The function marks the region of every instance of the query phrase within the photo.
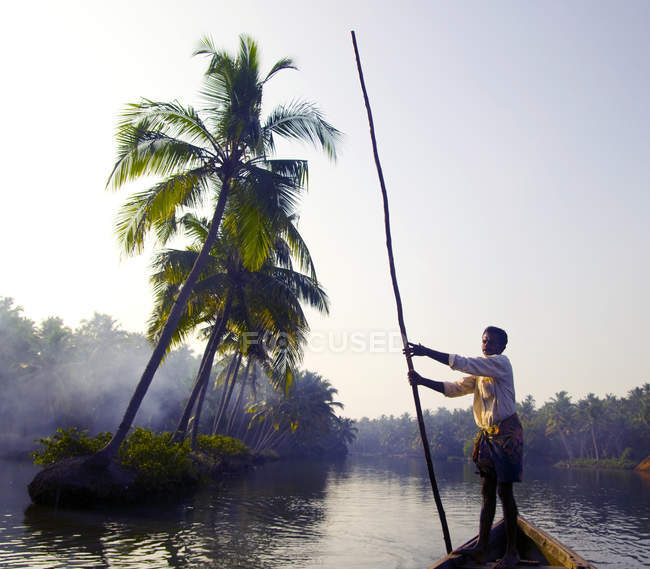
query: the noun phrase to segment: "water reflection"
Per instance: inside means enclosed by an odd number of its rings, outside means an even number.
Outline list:
[[[239,479],[232,479],[223,486],[206,488],[180,505],[143,506],[135,510],[112,510],[105,512],[56,511],[36,506],[29,506],[24,514],[25,532],[21,539],[21,551],[0,559],[1,566],[18,567],[25,553],[31,559],[29,567],[44,563],[49,567],[252,567],[275,567],[284,562],[295,563],[301,559],[299,542],[317,540],[320,535],[318,527],[324,520],[325,487],[331,465],[301,462],[292,464],[290,470],[284,465],[271,465]]]
[[[35,471],[12,463],[0,464],[3,497],[0,518],[0,567],[261,568],[354,567],[422,568],[444,554],[442,536],[423,460],[354,458],[338,464],[303,462],[271,464],[219,486],[207,488],[181,503],[146,505],[137,509],[89,512],[67,511],[29,506],[25,486]],[[530,468],[525,482],[515,488],[521,513],[603,568],[650,566],[650,479],[633,472],[562,471]],[[480,481],[469,464],[436,464],[436,473],[454,545],[458,545],[476,533],[480,500]]]
[[[556,535],[598,566],[621,567],[641,567],[650,565],[650,489],[640,474],[632,471],[603,471],[542,469],[528,484],[523,485],[519,502],[522,513],[531,512],[528,516],[544,529]]]

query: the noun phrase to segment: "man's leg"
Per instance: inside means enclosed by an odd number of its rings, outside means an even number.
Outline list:
[[[461,551],[467,554],[476,561],[486,561],[489,541],[489,536],[495,515],[496,505],[497,481],[494,475],[482,477],[482,506],[480,515],[479,536],[478,542],[474,548]]]
[[[495,516],[496,504],[496,498],[497,482],[495,476],[487,476],[483,478],[482,493],[482,505],[480,517],[479,540],[478,547],[487,553],[489,540],[489,536]]]
[[[495,569],[507,569],[514,568],[517,564],[519,560],[519,556],[516,545],[517,531],[517,520],[518,512],[513,492],[512,482],[498,482],[498,493],[503,506],[504,519],[506,536],[506,551],[501,561],[496,565]]]

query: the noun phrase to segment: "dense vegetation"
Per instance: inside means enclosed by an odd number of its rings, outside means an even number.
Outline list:
[[[570,464],[574,466],[631,467],[650,454],[650,384],[647,383],[630,391],[626,397],[607,396],[603,398],[590,394],[574,403],[565,391],[561,392],[538,408],[530,395],[516,407],[524,428],[525,444],[525,459],[530,462]],[[383,416],[377,419],[364,418],[357,422],[358,436],[351,448],[353,452],[391,454],[417,453],[421,447],[416,421],[405,413],[401,417]],[[434,412],[424,411],[424,417],[433,456],[439,459],[470,456],[476,429],[471,409],[450,411],[440,408]]]
[[[180,486],[188,488],[199,482],[200,478],[210,472],[231,470],[234,466],[248,465],[252,463],[252,456],[249,448],[240,441],[231,437],[219,435],[200,435],[195,452],[191,452],[189,440],[178,443],[171,443],[171,433],[157,433],[141,428],[136,428],[130,434],[121,447],[117,457],[119,464],[137,473],[133,482],[150,493],[169,492]],[[50,465],[69,458],[91,455],[103,447],[113,435],[109,432],[103,432],[91,437],[85,432],[73,427],[66,429],[58,429],[53,436],[39,439],[41,447],[31,453],[35,463],[44,466]]]
[[[23,315],[22,310],[7,298],[0,298],[0,384],[3,394],[0,405],[0,454],[24,454],[33,448],[36,440],[50,436],[53,443],[63,440],[63,444],[46,447],[50,455],[38,455],[42,464],[52,463],[54,459],[96,451],[108,441],[120,410],[128,400],[136,372],[151,352],[151,347],[143,334],[124,332],[110,316],[97,314],[73,330],[57,317],[51,317],[37,325]],[[222,411],[220,425],[214,427],[224,397],[230,390],[225,381],[227,371],[235,356],[229,355],[220,358],[211,374],[197,441],[197,450],[205,450],[205,445],[216,445],[214,436],[234,435],[254,451],[286,455],[344,455],[354,432],[350,420],[334,414],[342,405],[334,400],[336,392],[326,380],[308,371],[296,373],[287,392],[276,389],[260,366],[252,367],[247,383],[241,383],[236,395]],[[187,347],[179,347],[168,355],[137,417],[138,430],[132,431],[126,442],[126,451],[145,436],[143,428],[153,433],[171,432],[177,424],[200,362]],[[151,439],[151,446],[172,437],[166,434],[166,439]]]

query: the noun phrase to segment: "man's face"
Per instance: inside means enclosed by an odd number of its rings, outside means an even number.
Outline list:
[[[485,356],[493,355],[501,353],[503,350],[503,346],[501,346],[495,338],[491,337],[490,333],[486,331],[483,333],[482,340],[482,351]]]

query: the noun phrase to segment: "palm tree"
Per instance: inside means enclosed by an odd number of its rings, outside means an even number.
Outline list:
[[[284,338],[285,344],[273,343],[271,353],[273,360],[267,367],[268,374],[286,389],[291,377],[291,373],[301,358],[303,342],[308,329],[307,321],[301,307],[301,301],[322,312],[328,312],[327,296],[318,283],[309,251],[297,232],[292,230],[292,247],[281,237],[275,237],[271,256],[256,272],[246,269],[238,244],[239,237],[231,235],[225,227],[211,250],[211,254],[198,281],[174,339],[179,341],[188,328],[219,315],[219,325],[213,324],[200,370],[173,440],[180,440],[186,431],[195,401],[199,399],[195,419],[195,430],[216,350],[223,344],[228,343],[240,354],[246,354],[250,363],[252,355],[263,365],[267,359],[267,350],[263,347],[279,337]],[[187,234],[194,237],[195,244],[184,251],[168,249],[157,254],[154,262],[155,270],[152,279],[156,293],[155,310],[150,322],[149,335],[155,338],[161,329],[179,288],[193,265],[209,229],[207,220],[201,220],[187,213],[180,221]],[[224,389],[222,402],[215,418],[217,428],[234,389],[236,373],[233,372],[229,387]],[[294,270],[292,256],[309,270],[310,276]],[[227,342],[223,341],[227,327],[230,336]]]
[[[568,441],[567,436],[571,433],[576,411],[575,405],[571,402],[571,398],[566,391],[562,391],[555,394],[555,397],[550,400],[547,404],[548,408],[547,435],[557,433],[559,436],[569,460],[573,460],[574,456],[571,446]]]
[[[341,442],[347,446],[351,445],[356,439],[358,431],[355,420],[344,417],[336,417],[335,424],[334,422],[337,437]]]
[[[299,374],[287,393],[273,393],[266,400],[256,403],[250,410],[252,414],[251,424],[261,423],[257,439],[254,443],[254,450],[260,450],[264,448],[278,448],[287,442],[290,436],[299,433],[301,446],[308,445],[315,435],[328,432],[336,418],[335,409],[344,407],[341,403],[333,400],[338,391],[329,382],[313,372],[306,371]]]
[[[595,460],[600,460],[600,456],[599,449],[596,438],[596,434],[603,410],[601,400],[592,393],[589,393],[586,398],[578,402],[578,409],[582,425],[582,429],[590,432],[594,453]]]
[[[535,401],[534,397],[529,393],[522,402],[517,402],[516,406],[517,408],[517,413],[522,422],[527,422],[531,419],[535,412]]]
[[[331,158],[335,158],[335,145],[340,133],[326,121],[314,105],[300,101],[276,107],[263,122],[261,117],[263,88],[269,80],[282,70],[296,68],[290,59],[280,59],[263,78],[260,74],[257,44],[248,36],[241,36],[238,54],[234,57],[215,48],[211,40],[204,38],[195,54],[210,57],[202,94],[206,105],[202,112],[176,102],[159,102],[144,100],[128,106],[118,125],[118,157],[107,184],[114,189],[147,175],[163,179],[146,190],[132,195],[120,212],[116,228],[119,237],[127,253],[142,252],[145,238],[153,230],[161,239],[180,211],[211,201],[215,204],[206,240],[174,302],[156,345],[114,437],[94,458],[95,464],[108,464],[126,436],[144,396],[177,328],[193,289],[207,261],[229,202],[236,198],[240,208],[230,208],[230,223],[237,225],[245,235],[244,262],[252,269],[259,268],[269,252],[263,221],[279,211],[292,208],[306,186],[307,164],[301,160],[270,160],[269,155],[274,151],[276,136],[306,141],[321,147]]]

